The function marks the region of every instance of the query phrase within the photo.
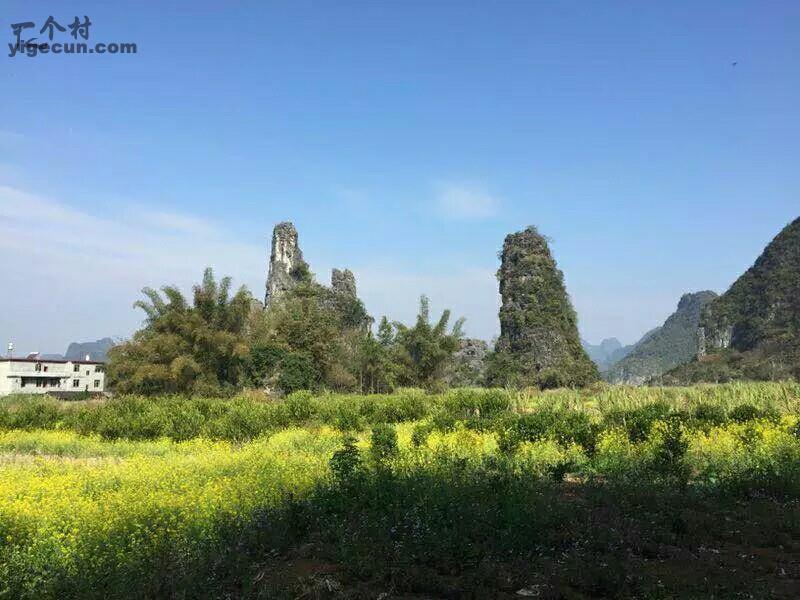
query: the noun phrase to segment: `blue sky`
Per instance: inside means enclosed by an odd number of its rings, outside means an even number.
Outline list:
[[[4,2],[0,15],[4,51],[0,59],[0,277],[6,288],[0,298],[0,338],[14,340],[20,350],[63,351],[68,341],[130,335],[142,318],[130,307],[140,288],[174,282],[188,287],[208,264],[263,295],[268,237],[275,222],[288,219],[297,224],[304,253],[321,281],[333,266],[353,268],[369,311],[399,319],[412,319],[419,293],[429,293],[434,310],[449,307],[467,318],[467,334],[489,338],[497,332],[497,255],[505,234],[533,223],[549,237],[587,340],[616,336],[629,343],[666,318],[685,291],[726,289],[782,227],[800,213],[800,68],[800,4],[793,2],[546,3],[540,2],[71,2]],[[137,55],[7,57],[13,22],[34,21],[39,29],[50,14],[63,25],[88,14],[91,42],[136,42]]]

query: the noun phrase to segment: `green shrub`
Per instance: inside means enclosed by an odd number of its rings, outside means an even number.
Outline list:
[[[244,399],[237,398],[227,403],[224,412],[206,422],[203,432],[208,437],[233,441],[244,441],[253,439],[275,428],[284,427],[289,424],[289,420],[280,408],[276,409]]]
[[[430,401],[422,391],[407,389],[388,396],[383,395],[373,398],[374,406],[370,421],[377,422],[396,423],[420,419],[427,415]]]
[[[701,402],[701,403],[696,404],[692,412],[693,419],[703,425],[720,425],[727,421],[726,411],[722,405],[708,402]]]
[[[680,419],[674,416],[664,421],[658,421],[653,425],[651,440],[651,467],[659,477],[682,486],[687,484],[690,471],[687,459],[688,442],[684,435],[684,426]]]
[[[673,409],[667,402],[660,401],[629,409],[617,409],[610,411],[605,415],[604,422],[606,428],[621,427],[627,432],[631,441],[637,442],[646,439],[654,422],[668,418],[673,413]]]
[[[580,445],[590,454],[594,451],[597,436],[600,428],[592,423],[588,415],[582,412],[563,410],[542,409],[532,413],[525,414],[515,419],[497,419],[498,443],[502,452],[507,453],[512,452],[522,442],[532,442],[549,439],[566,446],[574,443]]]
[[[188,402],[173,402],[165,406],[163,410],[168,414],[165,415],[169,422],[169,427],[164,433],[176,441],[188,440],[200,436],[206,419],[199,409],[196,403]]]
[[[428,424],[417,424],[413,429],[411,439],[412,445],[417,448],[425,445],[427,441],[428,436],[430,435],[432,427]]]
[[[511,404],[509,394],[506,390],[499,389],[459,388],[444,394],[444,402],[445,410],[455,418],[466,419],[474,417],[491,418],[502,412],[508,411]]]
[[[550,433],[555,440],[563,445],[568,445],[572,443],[580,444],[589,454],[593,453],[595,446],[599,428],[592,423],[589,417],[586,413],[566,410],[562,410],[553,413],[553,419],[550,428]]]
[[[432,417],[432,424],[435,429],[442,432],[449,432],[455,430],[457,419],[448,412],[444,411],[438,411]]]
[[[331,470],[334,476],[337,480],[344,481],[350,479],[358,470],[361,464],[361,460],[359,451],[356,445],[356,439],[351,436],[344,436],[343,441],[342,448],[334,453],[330,461]]]
[[[310,390],[316,388],[320,379],[320,374],[312,357],[306,353],[302,352],[289,352],[281,359],[280,366],[280,374],[278,380],[278,384],[282,391],[286,393],[290,393],[299,390]]]
[[[259,386],[263,385],[265,381],[275,373],[286,353],[285,349],[275,342],[268,342],[259,344],[252,347],[245,366],[248,379],[251,385]]]
[[[112,400],[100,408],[96,426],[96,433],[107,439],[114,439],[125,438],[133,440],[153,439],[166,435],[170,428],[165,414],[158,411],[155,402],[134,396],[128,396]]]
[[[353,403],[341,403],[336,406],[334,422],[336,427],[343,432],[360,431],[362,428],[362,420],[357,406]]]
[[[308,421],[316,414],[317,410],[316,403],[311,392],[305,390],[292,392],[284,401],[284,406],[290,419],[295,423],[302,423]]]
[[[0,422],[3,427],[11,429],[53,429],[61,418],[56,401],[49,398],[37,398],[30,400],[25,400],[14,408],[4,410],[0,417]]]
[[[397,436],[395,428],[389,424],[379,424],[372,427],[370,452],[374,461],[379,464],[397,455],[398,451]]]
[[[728,417],[733,421],[740,423],[760,419],[767,419],[773,421],[778,421],[780,417],[779,411],[771,407],[763,408],[757,407],[749,403],[744,403],[738,405],[731,410]]]

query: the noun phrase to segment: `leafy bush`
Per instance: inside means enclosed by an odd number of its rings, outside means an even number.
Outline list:
[[[503,452],[512,452],[522,442],[532,442],[548,439],[553,440],[563,445],[578,444],[590,453],[594,451],[598,429],[585,413],[565,410],[554,410],[542,409],[536,412],[522,415],[518,419],[511,421],[499,421],[498,442]]]
[[[398,451],[397,438],[397,434],[395,428],[389,424],[379,424],[372,427],[370,452],[373,459],[376,463],[380,464],[397,455]]]
[[[666,420],[674,411],[673,407],[662,400],[631,409],[616,409],[611,411],[604,416],[604,423],[606,427],[620,427],[627,431],[630,439],[635,442],[642,441],[649,435],[652,425],[658,420]]]
[[[696,421],[705,426],[710,425],[720,425],[727,421],[727,415],[724,407],[718,404],[714,404],[709,402],[702,402],[697,404],[692,412],[692,416]]]
[[[286,349],[282,347],[279,343],[273,341],[271,342],[260,342],[255,344],[251,349],[246,365],[246,369],[249,383],[258,387],[264,384],[269,378],[273,376],[278,369],[282,360],[286,353]]]
[[[312,358],[309,354],[302,352],[289,352],[280,360],[280,374],[278,380],[279,387],[286,393],[290,393],[299,390],[310,390],[315,388],[321,376]]]
[[[7,408],[0,413],[0,427],[11,429],[24,429],[28,430],[40,428],[45,429],[51,429],[60,419],[60,413],[56,402],[49,398],[36,398],[25,402],[11,410]]]
[[[651,461],[650,465],[656,474],[668,482],[683,486],[687,484],[690,472],[690,468],[686,459],[688,447],[688,442],[684,435],[684,426],[680,419],[674,416],[664,421],[657,421],[653,428],[652,438],[649,442],[651,447]]]
[[[734,422],[743,423],[749,421],[760,419],[768,419],[776,422],[780,416],[777,410],[770,408],[760,408],[748,403],[744,403],[738,405],[731,410],[728,417]]]
[[[422,390],[406,389],[401,389],[391,395],[386,395],[366,397],[374,402],[374,411],[369,415],[372,422],[400,423],[400,422],[420,419],[426,415],[428,411],[429,400]]]
[[[342,448],[336,451],[333,455],[330,461],[331,470],[333,474],[338,480],[343,481],[350,479],[354,475],[361,465],[361,460],[359,451],[356,445],[356,439],[351,436],[345,436],[342,443]]]
[[[444,395],[444,407],[454,418],[466,419],[472,417],[490,418],[509,410],[511,403],[509,392],[501,389],[460,388],[451,390]]]
[[[312,394],[308,391],[299,391],[291,393],[285,400],[283,404],[290,419],[295,423],[302,423],[311,419],[317,412],[316,403]]]
[[[363,426],[361,416],[359,412],[358,407],[355,403],[340,403],[335,407],[334,420],[335,426],[340,430],[344,432],[349,432],[360,431]]]
[[[412,445],[416,448],[418,448],[425,445],[428,437],[433,429],[431,425],[426,423],[427,424],[419,424],[415,425],[412,432],[411,441]]]

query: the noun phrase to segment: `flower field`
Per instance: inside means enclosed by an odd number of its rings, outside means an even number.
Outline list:
[[[717,387],[662,389],[600,388],[596,390],[521,394],[495,390],[455,390],[432,397],[410,389],[382,397],[292,395],[280,403],[251,398],[212,400],[123,398],[84,406],[34,398],[6,398],[0,410],[0,598],[374,597],[379,593],[422,593],[435,597],[502,597],[534,585],[544,597],[568,597],[566,589],[589,596],[702,597],[710,592],[726,598],[726,586],[740,585],[750,597],[790,597],[800,584],[800,387],[795,384],[737,384]],[[686,559],[684,576],[671,581],[655,565]],[[723,549],[694,581],[691,571],[713,543]],[[765,560],[735,558],[744,546],[758,546]],[[193,418],[189,425],[174,422],[175,413]],[[726,557],[729,549],[735,566],[714,563]],[[297,561],[311,566],[297,573]],[[701,557],[692,563],[683,552]]]

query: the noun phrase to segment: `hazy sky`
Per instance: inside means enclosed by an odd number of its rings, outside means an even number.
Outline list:
[[[357,275],[359,291],[372,315],[412,319],[420,292],[429,294],[434,311],[446,307],[467,318],[466,333],[488,339],[497,332],[497,255],[505,234],[533,223],[550,238],[586,338],[594,342],[611,335],[630,343],[673,311],[682,292],[704,289],[723,291],[785,224],[800,214],[800,2],[660,2],[656,3],[415,1],[311,2],[59,2],[3,2],[0,17],[3,46],[0,74],[0,342],[14,340],[19,351],[63,352],[68,342],[131,334],[142,318],[131,306],[141,287],[176,283],[188,288],[209,264],[263,296],[270,229],[279,220],[295,221],[306,257],[320,280],[328,281],[330,267],[350,267]],[[137,55],[75,55],[7,56],[14,22],[34,21],[36,37],[50,14],[65,28],[77,16],[91,18],[90,42],[136,42]]]

